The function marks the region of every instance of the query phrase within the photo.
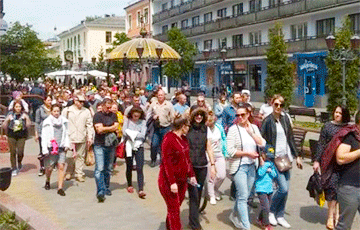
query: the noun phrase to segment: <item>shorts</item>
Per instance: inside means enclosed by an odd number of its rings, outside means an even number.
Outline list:
[[[64,151],[60,151],[58,155],[54,155],[50,154],[45,157],[44,160],[44,166],[47,167],[53,167],[57,164],[65,164],[66,154]]]

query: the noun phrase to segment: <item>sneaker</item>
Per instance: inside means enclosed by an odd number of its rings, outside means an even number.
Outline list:
[[[16,169],[15,168],[12,172],[12,175],[13,177],[18,175],[19,171]]]
[[[63,189],[58,189],[57,194],[59,194],[61,196],[65,196],[66,195]]]
[[[220,195],[216,196],[215,195],[215,199],[218,201],[222,200],[222,196]]]
[[[106,199],[104,195],[100,194],[98,196],[97,194],[98,203],[103,203],[105,200]]]
[[[134,192],[134,188],[131,186],[130,185],[127,189],[128,193],[133,193]]]
[[[249,204],[247,205],[254,209],[258,208],[258,204],[254,202],[254,201],[253,199],[249,200],[248,200],[247,204]]]
[[[265,225],[265,230],[273,230],[273,229],[272,225],[267,225],[266,227]]]
[[[110,196],[112,195],[112,193],[109,189],[105,191],[105,195]]]
[[[145,199],[146,195],[146,193],[144,191],[140,191],[138,195],[140,197],[138,198]]]
[[[275,213],[271,213],[270,211],[269,216],[269,221],[271,225],[276,226],[278,223],[274,214]]]
[[[23,166],[20,162],[18,165],[18,171],[20,172],[22,170]]]
[[[40,168],[38,175],[39,177],[44,175],[45,173],[45,169],[44,168]]]
[[[71,174],[69,173],[68,172],[65,176],[65,180],[68,180],[66,181],[71,180]]]
[[[234,210],[230,215],[229,218],[236,228],[242,229],[241,223],[239,221],[235,213],[234,214]]]
[[[154,168],[156,166],[156,162],[155,161],[151,161],[150,166],[150,167]]]
[[[277,220],[278,224],[285,228],[289,229],[290,227],[291,229],[291,225],[283,218],[285,217],[281,217],[277,218]]]
[[[215,197],[210,197],[210,204],[215,205],[216,205],[217,202],[216,201]]]
[[[46,182],[45,185],[44,189],[45,187],[45,190],[50,190],[50,182]]]
[[[76,180],[79,182],[85,182],[85,179],[82,177],[76,177]]]

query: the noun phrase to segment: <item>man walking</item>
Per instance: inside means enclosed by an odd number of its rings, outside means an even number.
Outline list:
[[[149,108],[148,112],[152,118],[155,122],[154,129],[154,133],[152,137],[151,146],[151,162],[150,166],[155,168],[156,163],[157,155],[160,151],[160,147],[164,136],[170,129],[171,124],[175,114],[173,106],[169,101],[165,100],[165,93],[161,88],[157,94],[157,100],[152,103]]]
[[[186,105],[187,98],[186,97],[184,94],[180,94],[179,96],[178,94],[178,103],[175,104],[174,107],[175,112],[180,114],[184,114],[185,112],[189,107],[190,106]]]
[[[75,94],[73,98],[74,104],[68,107],[63,110],[62,115],[69,120],[69,134],[70,142],[72,145],[73,152],[72,156],[74,157],[75,161],[75,176],[76,180],[80,182],[84,182],[85,173],[83,171],[84,166],[85,162],[85,158],[86,148],[91,145],[94,133],[93,126],[92,118],[90,110],[84,107],[85,96],[79,92],[80,93]],[[74,172],[72,159],[70,158],[68,161],[68,167],[65,178],[70,181],[71,177]]]
[[[228,129],[233,125],[236,117],[236,112],[242,102],[242,97],[240,92],[235,92],[232,94],[231,103],[231,104],[225,107],[222,114],[222,125],[226,133],[227,133]]]
[[[117,140],[116,131],[119,125],[116,114],[115,114],[110,111],[113,103],[111,99],[105,98],[102,104],[102,112],[97,112],[94,116],[93,122],[95,129],[94,151],[95,157],[95,177],[97,188],[97,196],[98,202],[104,202],[105,198],[105,195],[110,195],[112,194],[109,188],[110,184],[110,175],[115,149],[116,144],[117,146]]]

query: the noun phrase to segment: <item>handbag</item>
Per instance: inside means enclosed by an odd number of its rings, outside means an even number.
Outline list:
[[[115,146],[118,144],[118,139],[115,133],[111,132],[113,133],[110,133],[106,134],[105,139],[105,145],[106,147]]]
[[[292,163],[289,158],[287,154],[284,155],[275,157],[274,162],[277,168],[280,172],[284,172],[290,170],[292,167]]]
[[[87,152],[86,156],[85,161],[86,166],[91,166],[95,164],[95,158],[92,146],[90,146],[88,151]]]
[[[116,157],[123,159],[125,158],[125,141],[121,142],[116,148]]]

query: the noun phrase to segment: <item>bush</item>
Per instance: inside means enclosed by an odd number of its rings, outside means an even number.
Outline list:
[[[3,230],[25,230],[29,229],[29,226],[27,222],[23,221],[17,221],[15,217],[16,217],[15,212],[4,212],[0,214],[0,229]]]

